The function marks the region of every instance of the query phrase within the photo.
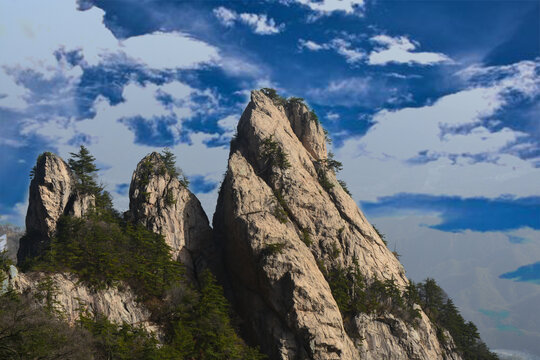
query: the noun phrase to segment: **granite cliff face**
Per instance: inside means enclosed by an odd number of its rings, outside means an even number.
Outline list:
[[[21,239],[17,256],[18,263],[21,264],[26,259],[41,254],[48,244],[55,231],[58,219],[63,215],[72,215],[80,218],[94,203],[93,197],[79,193],[76,188],[77,182],[75,176],[67,164],[57,155],[50,153],[43,153],[38,159],[33,171],[34,175],[30,185],[29,196],[29,204],[26,217],[26,232],[30,235]]]
[[[206,215],[199,201],[178,178],[169,174],[166,168],[161,155],[155,152],[148,155],[140,161],[133,174],[129,193],[130,199],[130,207],[129,216],[136,222],[141,223],[151,230],[163,235],[167,244],[172,248],[172,257],[182,262],[191,273],[197,272],[206,264],[202,253],[207,253],[211,245],[211,229]]]
[[[214,219],[215,241],[223,253],[224,264],[236,306],[244,323],[245,333],[274,359],[355,359],[359,358],[380,359],[456,359],[460,357],[441,346],[427,317],[422,313],[417,328],[391,316],[358,316],[348,331],[321,268],[358,267],[366,279],[392,279],[402,290],[408,283],[402,266],[336,179],[327,154],[323,129],[302,103],[279,105],[260,91],[254,91],[249,104],[240,119],[237,138],[232,141],[227,173],[221,189]]]

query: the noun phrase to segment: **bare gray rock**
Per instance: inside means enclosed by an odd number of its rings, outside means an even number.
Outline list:
[[[161,332],[158,326],[150,321],[150,312],[136,301],[136,297],[131,289],[125,284],[122,291],[118,287],[95,291],[80,283],[75,275],[68,273],[60,273],[48,274],[37,272],[21,273],[10,277],[10,284],[13,289],[20,293],[26,292],[32,294],[38,300],[44,296],[46,291],[51,291],[52,307],[72,326],[79,319],[82,312],[86,312],[104,315],[111,321],[117,324],[127,323],[133,325],[140,325],[148,331],[160,336]],[[41,299],[42,306],[46,306],[45,299]],[[50,282],[44,287],[45,282]]]
[[[203,266],[204,258],[203,254],[210,251],[212,234],[208,219],[197,197],[184,186],[178,178],[172,176],[167,172],[160,154],[153,152],[141,160],[133,174],[130,189],[130,216],[134,221],[142,224],[152,231],[162,234],[166,242],[171,248],[173,258],[180,260],[192,274]]]
[[[34,171],[34,176],[30,184],[29,199],[29,204],[26,217],[26,236],[21,238],[17,255],[18,264],[21,264],[25,259],[37,256],[46,248],[55,232],[57,222],[61,215],[71,215],[79,217],[83,216],[94,203],[93,196],[78,193],[76,188],[77,180],[68,165],[58,156],[49,152],[39,155]]]
[[[376,318],[362,317],[357,320],[357,338],[352,338],[346,333],[343,319],[319,266],[347,268],[358,265],[362,274],[368,279],[393,279],[402,290],[408,282],[402,266],[361,212],[354,201],[339,185],[327,158],[324,132],[303,104],[277,105],[260,91],[253,91],[251,99],[238,124],[238,137],[232,142],[227,174],[221,188],[214,220],[215,241],[223,254],[224,264],[237,310],[244,321],[243,327],[250,340],[261,345],[263,351],[273,359],[347,359],[368,358],[392,359],[396,358],[441,359],[448,354],[439,343],[426,316],[422,314],[421,326],[416,329],[398,320],[399,333],[392,332],[380,318],[395,320],[391,315]],[[372,331],[374,335],[369,340],[359,341],[360,336]],[[458,355],[452,354],[450,358],[459,359]],[[388,345],[381,346],[378,341]]]

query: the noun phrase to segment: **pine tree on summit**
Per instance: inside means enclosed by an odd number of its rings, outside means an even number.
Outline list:
[[[102,215],[108,214],[109,213],[115,215],[116,213],[113,208],[112,199],[109,193],[105,191],[103,186],[96,182],[98,169],[95,164],[95,159],[84,145],[81,145],[78,153],[70,153],[71,157],[68,161],[70,168],[74,172],[78,179],[77,189],[80,193],[94,196],[95,202],[95,210]]]
[[[97,195],[102,189],[95,180],[98,169],[95,164],[95,159],[84,145],[81,145],[78,153],[70,153],[71,157],[68,162],[71,169],[77,175],[79,182],[79,190],[83,193]]]

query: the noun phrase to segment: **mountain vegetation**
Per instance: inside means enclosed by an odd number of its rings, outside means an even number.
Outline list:
[[[9,292],[2,295],[0,310],[0,338],[5,333],[5,340],[0,347],[0,357],[7,359],[55,358],[88,359],[263,359],[257,350],[246,345],[237,334],[231,319],[232,313],[221,288],[210,271],[206,270],[195,283],[189,280],[181,263],[171,258],[170,249],[162,236],[121,217],[107,200],[95,203],[95,208],[80,218],[64,215],[59,218],[56,232],[43,254],[27,262],[26,270],[39,271],[47,273],[68,272],[76,274],[80,281],[95,291],[106,288],[129,286],[136,295],[138,301],[151,311],[152,320],[164,328],[164,340],[161,344],[153,334],[147,332],[144,328],[127,324],[114,324],[101,314],[88,312],[83,308],[76,328],[71,328],[62,321],[55,298],[55,289],[51,281],[38,284],[38,291],[34,297]],[[80,190],[101,199],[111,199],[103,187],[97,185],[95,160],[85,148],[83,148],[68,161],[77,178]],[[162,159],[167,172],[172,176],[179,176],[171,152],[164,152]],[[9,266],[9,260],[2,254],[0,265],[2,277]]]

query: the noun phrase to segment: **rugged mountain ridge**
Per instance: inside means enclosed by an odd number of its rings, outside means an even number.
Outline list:
[[[237,134],[231,145],[227,171],[219,193],[212,229],[198,199],[188,189],[185,181],[163,155],[153,152],[140,161],[133,174],[129,191],[130,205],[123,219],[143,226],[162,235],[174,258],[184,264],[192,281],[198,282],[204,270],[210,268],[221,282],[239,318],[241,333],[248,344],[260,346],[261,351],[274,359],[461,359],[449,333],[436,327],[418,305],[413,306],[419,317],[411,321],[392,313],[386,303],[383,311],[362,313],[344,312],[330,275],[333,271],[356,270],[368,283],[372,281],[390,282],[398,292],[405,292],[409,284],[402,266],[338,180],[334,170],[340,166],[327,151],[326,134],[313,112],[299,98],[288,102],[264,91],[252,91],[251,100],[238,123]],[[94,198],[77,191],[78,178],[60,157],[45,152],[37,161],[30,187],[30,199],[27,217],[27,236],[20,241],[19,262],[41,255],[56,232],[57,222],[63,214],[83,218],[95,205]],[[78,280],[76,275],[65,272],[50,274],[39,272],[18,273],[11,270],[7,280],[20,293],[38,293],[44,280],[57,289],[56,305],[72,325],[78,318],[81,306],[104,315],[114,322],[141,325],[147,330],[162,336],[164,331],[154,320],[151,310],[138,300],[134,290],[125,284],[115,288],[93,289]]]
[[[444,358],[459,359],[458,355],[444,348],[439,342],[427,316],[420,311],[419,325],[415,328],[390,315],[376,316],[358,316],[349,324],[345,323],[323,273],[324,268],[347,268],[358,265],[363,277],[393,280],[402,290],[408,283],[402,266],[339,183],[330,169],[323,130],[306,106],[300,102],[282,104],[260,91],[253,91],[250,102],[239,121],[236,139],[232,142],[227,173],[221,188],[213,224],[217,243],[223,252],[225,266],[237,306],[247,331],[273,359],[309,358],[314,359],[353,359],[361,357],[371,359],[440,359]]]

